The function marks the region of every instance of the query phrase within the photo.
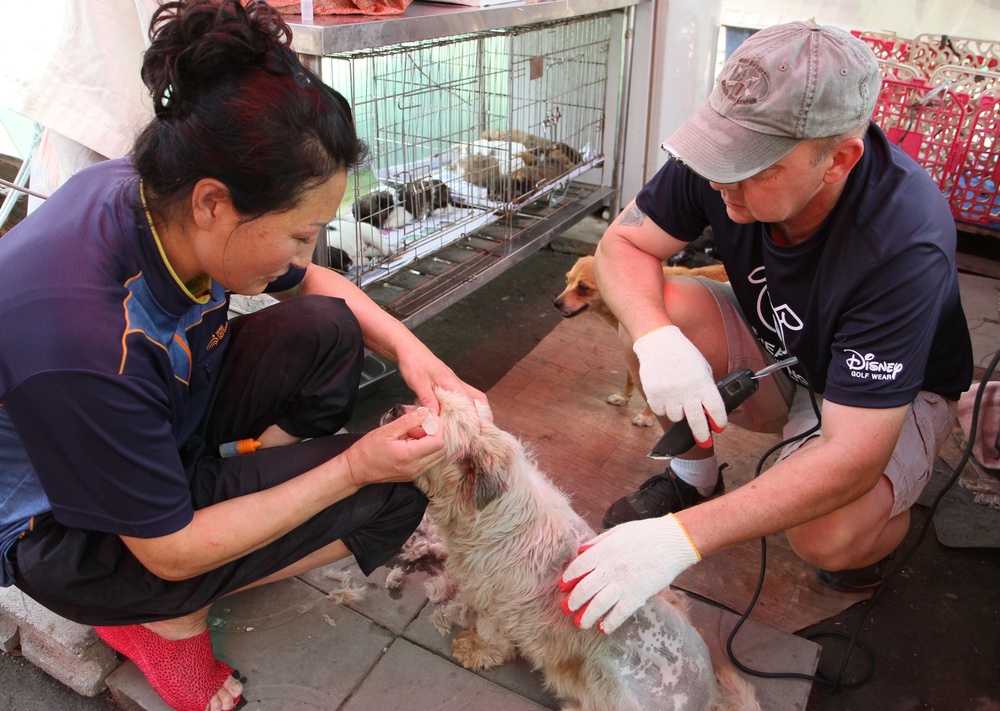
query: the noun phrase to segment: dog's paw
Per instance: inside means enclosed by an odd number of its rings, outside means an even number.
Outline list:
[[[503,651],[487,645],[475,631],[471,629],[459,633],[453,641],[452,648],[455,659],[465,668],[479,671],[491,669],[505,662],[507,658]]]
[[[453,627],[453,622],[445,605],[435,608],[431,615],[431,622],[435,629],[442,637],[449,635]]]
[[[619,392],[608,396],[606,400],[609,404],[620,407],[628,404],[629,398],[623,393]]]
[[[638,427],[651,427],[657,423],[655,415],[647,408],[645,411],[637,415],[632,418],[632,424]]]

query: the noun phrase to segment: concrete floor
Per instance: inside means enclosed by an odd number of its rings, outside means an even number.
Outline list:
[[[900,575],[890,583],[870,613],[859,637],[876,659],[874,677],[861,687],[833,692],[815,684],[808,701],[807,711],[917,711],[1000,711],[1000,651],[997,644],[1000,633],[1000,556],[995,549],[947,548],[936,541],[932,528]],[[544,249],[414,330],[418,336],[472,385],[487,391],[561,321],[551,303],[576,255]],[[0,710],[39,711],[58,708],[67,711],[112,711],[116,707],[106,694],[90,700],[79,696],[17,657],[0,654]],[[360,403],[349,428],[356,431],[372,426],[389,404],[411,398],[397,374],[382,382],[377,392]],[[505,694],[492,685],[461,691],[474,695],[466,700],[469,708],[498,709],[540,708],[544,697]],[[288,665],[291,659],[335,658],[338,650],[326,644],[310,649],[308,643],[291,648],[267,638],[256,663]],[[371,679],[364,698],[375,708],[396,707],[418,711],[428,708],[414,695],[404,703],[381,691],[405,681],[392,676]],[[864,609],[859,605],[800,634],[831,630],[851,633]],[[824,650],[820,669],[834,675],[842,652],[841,642],[820,640]],[[336,629],[351,638],[360,621],[333,608],[327,612]],[[1000,341],[992,327],[997,323],[995,311],[983,337],[982,347],[995,350]],[[407,644],[392,648],[401,669],[413,651]],[[928,515],[925,507],[916,508],[911,541]],[[235,613],[238,619],[262,619],[251,606]],[[300,708],[324,708],[312,699],[303,699]],[[992,293],[994,305],[997,287],[991,282],[981,286]],[[363,708],[360,700],[343,708]],[[852,662],[848,675],[860,673]],[[296,592],[288,591],[291,606]],[[379,642],[377,629],[371,641]],[[261,703],[258,708],[278,708]]]

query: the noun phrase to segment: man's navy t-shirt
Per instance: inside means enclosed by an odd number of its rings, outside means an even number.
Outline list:
[[[818,230],[805,241],[788,247],[774,243],[767,223],[738,224],[729,219],[720,193],[679,161],[670,160],[638,194],[635,205],[670,235],[688,241],[698,238],[709,224],[738,301],[756,337],[776,359],[792,354],[803,364],[792,376],[802,383],[807,372],[812,388],[829,400],[846,406],[884,408],[910,404],[921,389],[955,400],[969,387],[972,373],[971,341],[961,303],[955,262],[956,228],[944,197],[924,169],[885,138],[873,123],[865,140],[864,155],[852,171],[837,205]]]

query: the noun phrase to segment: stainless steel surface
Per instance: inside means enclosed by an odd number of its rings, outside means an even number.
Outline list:
[[[503,29],[545,22],[573,19],[584,15],[625,9],[651,0],[544,0],[540,2],[526,2],[522,0],[488,7],[472,7],[424,2],[413,2],[402,16],[376,17],[356,15],[316,16],[311,24],[302,23],[299,17],[292,15],[287,17],[293,33],[293,49],[300,54],[323,56],[483,31]]]
[[[771,374],[771,373],[786,367],[792,366],[798,363],[798,358],[793,356],[788,358],[778,361],[758,371],[753,375],[753,379],[757,379]]]
[[[368,397],[377,391],[383,380],[397,371],[396,364],[372,352],[366,352],[363,362],[358,397],[363,398]]]

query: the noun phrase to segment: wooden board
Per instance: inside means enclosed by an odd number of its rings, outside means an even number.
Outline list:
[[[570,495],[578,512],[599,532],[603,513],[612,502],[636,489],[644,480],[662,471],[665,464],[645,457],[660,433],[658,428],[638,428],[630,420],[644,405],[637,395],[626,409],[608,405],[605,397],[621,389],[625,380],[624,364],[615,334],[598,318],[584,315],[562,322],[488,392],[497,425],[519,436],[534,452],[540,466],[558,486]],[[750,618],[791,633],[832,617],[856,602],[869,598],[871,593],[843,593],[828,589],[817,582],[814,570],[793,554],[783,534],[767,538],[767,569],[761,596]],[[759,577],[760,541],[754,541],[708,558],[679,576],[674,585],[742,613],[750,601]],[[730,463],[724,474],[729,491],[751,480],[759,456],[778,440],[773,436],[749,432],[732,426],[716,438],[720,462]]]

